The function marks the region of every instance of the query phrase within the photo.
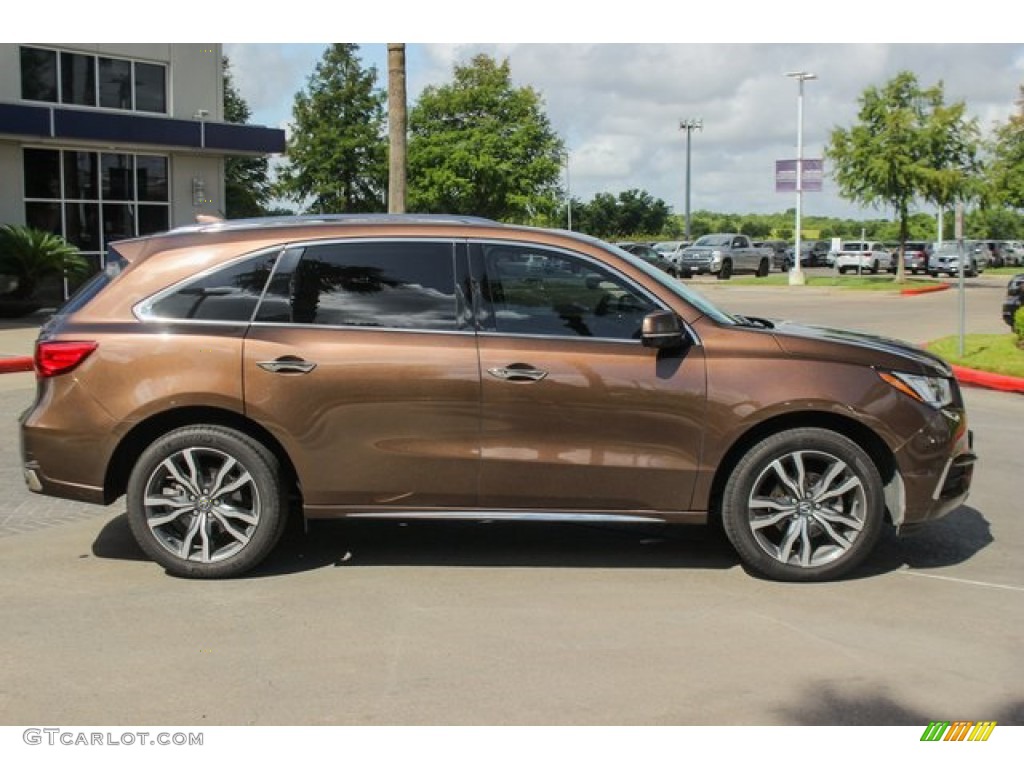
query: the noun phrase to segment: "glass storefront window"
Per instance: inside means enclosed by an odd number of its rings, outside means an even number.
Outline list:
[[[21,89],[22,99],[120,110],[167,114],[167,65],[25,46],[20,47]]]
[[[169,229],[170,216],[169,193],[169,159],[162,156],[35,148],[24,148],[23,165],[26,192],[25,219],[29,226],[62,235],[93,262],[102,267],[104,253],[112,242]]]
[[[134,200],[134,179],[133,156],[125,154],[102,153],[101,158],[101,166],[103,199],[108,200]]]
[[[61,103],[89,106],[96,106],[95,65],[97,60],[92,56],[62,52],[60,57],[61,75]]]
[[[132,64],[129,60],[99,58],[99,76],[100,106],[105,107],[126,110],[132,109]]]
[[[135,108],[140,111],[166,113],[166,67],[159,65],[135,62]]]
[[[54,102],[58,101],[57,72],[57,56],[55,51],[25,47],[21,47],[20,52],[21,76],[21,98],[28,100]]]
[[[167,158],[156,156],[140,156],[136,157],[138,200],[143,201],[168,201],[168,165]]]
[[[97,166],[97,155],[93,152],[86,152],[64,151],[65,197],[69,199],[98,199]]]
[[[25,193],[27,198],[59,199],[61,195],[60,155],[58,151],[26,148],[24,152],[24,169]]]

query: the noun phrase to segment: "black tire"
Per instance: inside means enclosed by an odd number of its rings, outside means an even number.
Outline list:
[[[840,275],[845,275],[847,271],[847,267],[840,267],[839,266],[838,271]]]
[[[879,263],[876,261],[874,261],[870,270],[871,274],[878,274],[879,270]]]
[[[880,474],[866,452],[844,435],[822,428],[797,428],[776,433],[760,441],[742,457],[731,473],[722,498],[722,519],[726,534],[747,568],[770,579],[785,581],[823,581],[838,578],[859,565],[875,546],[883,526],[885,505]]]
[[[768,275],[770,270],[770,263],[768,259],[762,259],[759,265],[756,275],[758,277],[764,277]]]
[[[723,261],[723,262],[717,276],[718,280],[727,280],[731,278],[732,274],[732,264],[731,260],[727,259]]]
[[[191,578],[225,578],[239,575],[258,565],[276,545],[287,523],[288,498],[279,462],[266,447],[237,430],[214,425],[197,425],[177,429],[162,436],[142,452],[131,473],[127,489],[127,509],[132,534],[145,552],[171,574]]]

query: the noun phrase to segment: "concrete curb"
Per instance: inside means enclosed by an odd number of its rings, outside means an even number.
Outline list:
[[[953,365],[952,369],[957,380],[963,383],[997,390],[1024,394],[1024,378],[1010,376],[985,372]]]
[[[905,288],[900,290],[900,295],[911,296],[947,290],[951,288],[951,285],[947,283],[938,284],[911,288]]]
[[[34,367],[33,357],[19,356],[17,357],[0,357],[0,374],[32,371]]]

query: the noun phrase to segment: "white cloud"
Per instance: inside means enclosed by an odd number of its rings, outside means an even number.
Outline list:
[[[774,161],[796,156],[797,84],[784,73],[795,70],[815,71],[819,78],[804,84],[804,157],[820,157],[833,127],[850,125],[856,118],[859,97],[868,86],[880,86],[902,69],[914,72],[923,86],[943,82],[947,102],[963,100],[986,131],[997,121],[1004,121],[1015,109],[1023,74],[1024,44],[916,45],[809,43],[785,44],[716,44],[588,43],[502,44],[440,43],[407,46],[408,90],[411,104],[426,85],[450,82],[454,65],[468,62],[478,51],[509,60],[514,82],[538,90],[554,129],[564,138],[571,152],[572,195],[585,200],[597,193],[639,188],[667,201],[678,213],[684,208],[685,133],[679,130],[680,118],[703,118],[704,130],[693,134],[691,208],[731,212],[772,212],[794,207],[793,198],[774,193]],[[239,89],[260,121],[273,125],[287,121],[294,93],[303,87],[323,47],[234,44],[226,46]],[[827,179],[824,192],[804,195],[806,214],[861,215],[841,199]],[[377,66],[384,85],[387,70],[384,44],[362,46],[364,62]],[[876,217],[880,212],[868,209],[862,215]]]

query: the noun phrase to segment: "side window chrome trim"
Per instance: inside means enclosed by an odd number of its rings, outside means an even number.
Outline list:
[[[249,325],[263,299],[266,289],[277,270],[279,260],[291,245],[282,245],[244,254],[225,262],[213,266],[185,278],[138,302],[133,306],[132,311],[136,318],[143,322],[172,322],[231,325]],[[247,260],[268,256],[277,253],[273,267],[261,291],[252,313],[247,320],[213,320],[159,317],[152,314],[152,306],[191,283],[200,281],[219,271],[229,269]]]
[[[399,328],[387,326],[345,325],[311,324],[301,324],[271,321],[257,321],[246,324],[254,328],[282,328],[306,330],[345,331],[395,333],[430,334],[465,336],[477,336],[477,332],[473,328],[446,330],[448,329],[433,329]]]

